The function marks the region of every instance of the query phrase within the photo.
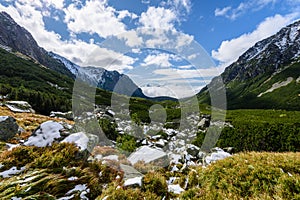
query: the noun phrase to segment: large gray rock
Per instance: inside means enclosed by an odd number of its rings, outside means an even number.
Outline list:
[[[128,159],[132,165],[133,165],[139,161],[143,161],[147,164],[148,163],[158,163],[161,165],[165,165],[163,164],[168,163],[168,158],[167,154],[163,151],[158,149],[152,148],[148,146],[142,146],[139,148],[128,157]]]
[[[0,140],[7,141],[11,139],[18,133],[19,127],[14,118],[10,116],[0,116]]]
[[[137,177],[141,177],[144,175],[138,171],[134,168],[128,165],[120,164],[120,167],[121,169],[124,173],[124,178],[125,180]]]
[[[6,107],[8,107],[12,112],[21,113],[35,113],[35,111],[34,111],[29,103],[25,101],[8,101],[6,102],[5,103]]]

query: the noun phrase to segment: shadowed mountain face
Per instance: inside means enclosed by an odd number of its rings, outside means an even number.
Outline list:
[[[228,107],[233,109],[238,108],[265,108],[300,109],[300,59],[300,21],[298,21],[282,29],[276,34],[257,43],[240,56],[238,60],[227,67],[221,75],[226,86],[228,102]],[[210,100],[207,87],[213,87],[214,83],[217,79],[213,79],[211,83],[199,93],[199,97],[202,102],[209,102]]]
[[[39,46],[30,33],[24,28],[18,25],[8,14],[4,12],[0,12],[0,44],[12,48],[13,51],[17,51],[25,55],[30,57],[38,62],[43,65],[51,69],[71,77],[73,77],[72,73],[61,63],[49,56],[47,51]]]

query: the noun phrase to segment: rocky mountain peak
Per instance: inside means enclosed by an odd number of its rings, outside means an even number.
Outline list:
[[[0,45],[11,47],[13,51],[17,51],[25,55],[30,57],[38,62],[43,65],[49,68],[66,75],[72,76],[68,69],[61,63],[54,59],[50,57],[45,49],[41,48],[33,37],[27,30],[19,25],[12,19],[10,15],[4,12],[0,12]]]
[[[222,75],[225,83],[227,83],[233,80],[246,80],[257,76],[263,73],[271,74],[279,70],[284,64],[289,63],[296,59],[300,56],[300,20],[286,27],[282,28],[279,32],[272,36],[256,43],[256,44],[239,57],[239,59],[228,67]]]

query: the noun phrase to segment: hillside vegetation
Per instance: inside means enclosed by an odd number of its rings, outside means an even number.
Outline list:
[[[48,114],[52,111],[66,111],[71,110],[71,96],[73,88],[73,79],[46,68],[39,64],[34,63],[31,59],[24,59],[19,57],[0,48],[0,95],[8,95],[8,99],[28,101],[38,113]]]

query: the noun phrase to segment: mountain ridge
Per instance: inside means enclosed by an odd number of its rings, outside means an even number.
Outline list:
[[[300,110],[300,85],[298,79],[300,76],[300,20],[299,20],[283,28],[275,34],[258,42],[239,57],[237,61],[234,62],[226,68],[224,72],[220,75],[225,85],[229,109],[237,109],[252,108]],[[201,103],[210,103],[208,88],[218,90],[215,86],[218,80],[217,76],[204,88],[197,94]]]

